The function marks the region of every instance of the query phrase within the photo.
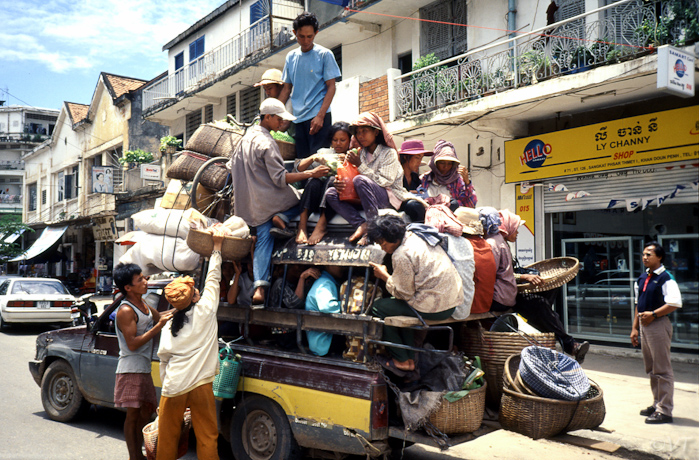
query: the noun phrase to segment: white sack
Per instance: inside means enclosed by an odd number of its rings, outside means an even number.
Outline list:
[[[128,263],[134,263],[140,266],[145,276],[166,271],[186,272],[195,270],[199,266],[200,260],[200,256],[188,247],[185,240],[181,238],[148,234],[144,234],[139,240],[126,254],[119,259],[119,262]]]
[[[189,221],[184,218],[185,211],[173,209],[168,209],[156,208],[139,212],[133,215],[134,225],[137,229],[153,235],[164,235],[186,239],[190,228]]]

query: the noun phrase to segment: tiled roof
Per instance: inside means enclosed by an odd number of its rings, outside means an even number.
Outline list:
[[[72,123],[73,125],[78,123],[86,118],[88,112],[89,106],[87,105],[68,102],[65,102],[66,107]]]
[[[113,92],[113,98],[115,99],[129,92],[137,89],[144,85],[147,81],[138,79],[103,73],[105,79],[107,83],[111,88],[111,92]]]

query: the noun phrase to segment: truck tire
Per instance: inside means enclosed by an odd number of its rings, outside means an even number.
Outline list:
[[[69,364],[61,359],[52,363],[45,372],[41,382],[41,397],[43,406],[49,417],[53,420],[61,422],[69,422],[85,411],[89,408],[89,404],[84,398],[78,387],[73,370]]]
[[[286,414],[277,403],[267,398],[256,395],[244,396],[241,402],[234,410],[231,423],[231,446],[234,457],[238,460],[292,460],[301,459],[301,452],[292,434]]]

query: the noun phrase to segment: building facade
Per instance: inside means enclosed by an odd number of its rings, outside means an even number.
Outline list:
[[[416,137],[431,147],[441,138],[452,142],[462,163],[468,167],[481,205],[515,210],[528,220],[515,249],[522,264],[561,255],[576,256],[591,277],[580,276],[564,290],[555,304],[572,335],[614,343],[628,342],[633,310],[633,280],[641,271],[640,254],[642,241],[656,237],[685,256],[668,262],[686,292],[686,308],[675,316],[675,346],[699,349],[696,296],[699,260],[696,182],[699,158],[695,140],[674,146],[675,135],[662,134],[655,148],[675,151],[656,162],[639,164],[609,162],[606,170],[557,172],[555,168],[525,166],[542,174],[513,174],[524,151],[516,141],[562,132],[578,148],[577,128],[599,129],[618,120],[628,121],[632,136],[637,124],[648,130],[653,118],[666,117],[668,111],[685,110],[692,124],[699,112],[697,96],[678,97],[657,88],[658,46],[669,44],[688,55],[696,55],[698,1],[560,0],[543,5],[533,0],[481,2],[410,0],[347,1],[346,8],[318,0],[300,2],[260,0],[227,2],[167,44],[169,71],[144,87],[144,118],[164,124],[186,140],[200,123],[230,115],[249,122],[264,94],[252,86],[268,68],[283,68],[286,53],[296,46],[288,23],[303,6],[318,15],[322,28],[314,41],[333,51],[343,73],[331,108],[334,121],[350,121],[365,109],[380,112],[399,141]],[[645,199],[649,183],[666,199],[627,209],[626,201]],[[594,308],[585,307],[589,291],[600,294]],[[607,155],[628,154],[632,149],[621,144]],[[595,159],[595,150],[583,149],[581,162]],[[684,70],[697,83],[693,64]],[[557,151],[563,162],[568,155],[564,146]],[[678,115],[670,115],[664,125],[670,127]],[[567,200],[563,188],[579,196]]]

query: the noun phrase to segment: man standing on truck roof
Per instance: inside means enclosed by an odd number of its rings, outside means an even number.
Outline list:
[[[144,276],[139,265],[119,263],[114,270],[114,282],[121,293],[125,296],[117,311],[115,326],[120,350],[117,367],[114,394],[115,407],[126,408],[127,412],[124,424],[124,435],[130,460],[146,460],[142,453],[143,439],[142,430],[157,407],[156,393],[151,374],[151,357],[153,349],[152,339],[159,334],[164,325],[172,316],[174,311],[159,312],[145,303],[141,297],[147,293],[148,285],[148,278]]]
[[[332,121],[330,106],[335,94],[335,81],[342,75],[332,52],[323,46],[313,43],[320,27],[314,13],[304,12],[293,21],[293,30],[300,48],[293,50],[287,54],[283,74],[284,87],[278,98],[285,104],[290,95],[295,116],[295,134],[297,157],[304,158],[316,153],[318,149],[328,146]]]
[[[323,165],[310,170],[294,173],[287,172],[276,141],[270,136],[270,131],[278,129],[283,120],[295,120],[294,116],[287,112],[282,102],[278,99],[268,98],[260,106],[261,121],[259,125],[251,127],[235,149],[227,166],[231,172],[235,198],[235,215],[241,217],[251,228],[256,237],[253,256],[254,293],[252,299],[252,305],[264,304],[265,288],[269,287],[271,258],[273,247],[274,226],[279,236],[293,237],[295,233],[286,229],[286,223],[300,213],[298,192],[289,184],[310,178],[318,178],[327,175],[329,168]]]

